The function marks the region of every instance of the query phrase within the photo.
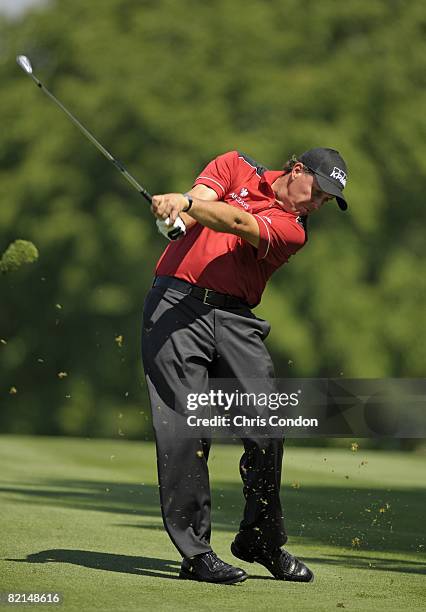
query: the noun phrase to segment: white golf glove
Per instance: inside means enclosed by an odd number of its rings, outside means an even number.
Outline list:
[[[185,224],[182,219],[178,216],[172,226],[169,225],[169,218],[165,219],[166,220],[158,219],[156,220],[156,224],[159,232],[163,235],[169,240],[177,240],[182,237],[186,234],[186,228]]]

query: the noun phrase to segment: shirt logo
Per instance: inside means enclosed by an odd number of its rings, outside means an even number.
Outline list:
[[[244,197],[248,195],[248,191],[244,186],[240,191],[240,196],[244,198]]]
[[[341,183],[344,188],[346,184],[347,177],[346,173],[338,167],[334,167],[332,172],[329,177],[336,179]]]
[[[230,197],[247,210],[248,210],[250,209],[250,205],[244,201],[241,195],[245,191],[244,195],[248,195],[248,190],[244,188],[243,187],[240,191],[240,195],[234,192],[230,193]]]

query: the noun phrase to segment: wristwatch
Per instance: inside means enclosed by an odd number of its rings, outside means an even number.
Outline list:
[[[188,212],[192,206],[193,202],[193,198],[189,195],[186,193],[185,192],[184,196],[188,201],[188,206],[183,209],[182,208],[182,212]]]

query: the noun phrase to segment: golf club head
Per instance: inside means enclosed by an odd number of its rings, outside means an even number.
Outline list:
[[[32,74],[33,71],[32,66],[30,61],[27,57],[23,55],[18,55],[20,56],[17,56],[16,60],[19,66],[28,74]]]

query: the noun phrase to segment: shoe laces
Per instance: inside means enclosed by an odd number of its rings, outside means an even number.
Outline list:
[[[287,550],[283,549],[279,549],[281,554],[279,558],[279,561],[284,570],[287,571],[291,572],[295,570],[297,566],[298,562],[298,560],[290,553]]]
[[[220,559],[218,557],[213,551],[208,551],[205,555],[207,559],[211,562],[212,569],[214,570],[221,566],[226,566],[225,562],[224,562]]]

